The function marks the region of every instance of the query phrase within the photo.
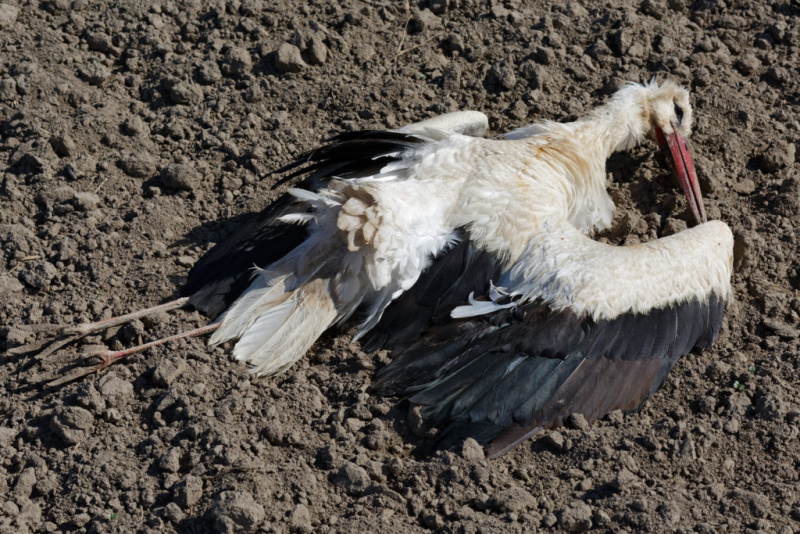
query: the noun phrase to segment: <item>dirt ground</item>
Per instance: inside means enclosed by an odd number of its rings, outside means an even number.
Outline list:
[[[800,196],[800,4],[795,0],[656,0],[609,2],[430,0],[411,4],[385,0],[223,1],[0,0],[0,382],[0,532],[237,532],[530,532],[800,532],[800,272],[797,231]],[[461,108],[486,112],[494,135],[539,119],[571,120],[608,98],[624,81],[644,81],[656,75],[690,87],[697,120],[692,140],[710,215],[728,222],[736,235],[735,298],[714,348],[686,356],[640,414],[612,414],[592,426],[552,431],[491,462],[472,441],[458,449],[419,457],[403,403],[370,395],[367,387],[386,354],[367,355],[342,332],[323,336],[306,359],[279,378],[255,378],[223,348],[208,349],[203,339],[185,340],[135,356],[101,373],[58,388],[41,388],[37,381],[71,363],[87,345],[126,346],[204,324],[210,319],[192,311],[178,311],[95,335],[43,358],[17,353],[18,346],[45,338],[18,328],[35,323],[72,324],[119,314],[173,298],[196,260],[279,194],[270,172],[339,130],[394,127]],[[628,245],[686,228],[685,204],[650,144],[609,161],[618,208],[616,230],[605,238]]]

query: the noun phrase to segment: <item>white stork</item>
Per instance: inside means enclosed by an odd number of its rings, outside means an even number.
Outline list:
[[[236,340],[233,353],[259,375],[280,374],[301,358],[324,331],[358,314],[366,350],[392,349],[393,361],[378,373],[375,391],[407,396],[429,422],[443,427],[450,439],[471,436],[489,445],[490,456],[501,455],[541,429],[560,425],[573,413],[583,414],[590,422],[615,409],[635,410],[661,385],[678,359],[695,347],[709,346],[719,332],[726,303],[731,299],[732,233],[723,222],[707,221],[688,143],[693,118],[688,91],[671,82],[623,86],[609,101],[573,123],[539,122],[495,140],[482,138],[488,119],[478,112],[453,113],[391,131],[342,133],[281,171],[295,170],[288,178],[308,173],[302,184],[267,209],[238,236],[214,249],[194,267],[181,300],[219,318],[203,331],[215,330],[210,345]],[[665,149],[699,226],[643,245],[615,247],[592,240],[589,235],[609,227],[615,207],[606,190],[605,162],[613,152],[631,149],[649,137]],[[247,266],[261,265],[250,278]]]

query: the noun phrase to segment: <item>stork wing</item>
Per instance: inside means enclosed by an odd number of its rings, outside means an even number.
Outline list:
[[[190,304],[211,316],[217,316],[235,301],[249,285],[253,267],[265,267],[281,259],[306,239],[307,233],[304,227],[280,221],[282,217],[303,212],[307,207],[290,194],[284,194],[206,254],[192,269],[181,293],[190,297]],[[328,144],[299,156],[295,161],[272,174],[287,173],[275,186],[301,175],[309,175],[296,186],[316,192],[326,185],[332,178],[355,179],[376,174],[388,164],[398,161],[406,151],[434,138],[445,137],[453,132],[473,136],[482,136],[488,125],[488,118],[480,112],[463,111],[443,115],[408,125],[396,131],[371,130],[341,133],[328,140]]]
[[[616,309],[604,314],[594,314],[588,295],[599,293],[603,270],[615,270],[613,254],[669,257],[670,249],[682,244],[662,239],[649,249],[611,247],[594,242],[559,223],[531,242],[527,255],[504,271],[486,253],[465,242],[438,259],[415,286],[390,307],[373,335],[371,349],[383,345],[396,349],[393,361],[379,373],[374,389],[383,393],[407,395],[430,423],[445,426],[442,439],[449,441],[471,436],[489,445],[489,455],[500,456],[540,429],[559,426],[573,413],[581,413],[591,422],[613,410],[635,410],[659,388],[678,359],[694,347],[708,347],[719,331],[728,295],[730,274],[726,248],[731,245],[725,233],[714,227],[692,232],[702,247],[705,241],[722,241],[722,283],[703,294],[690,294],[694,289],[678,277],[659,302],[635,292],[654,283],[653,274],[637,273],[645,282],[635,285],[633,298],[649,303],[647,309]],[[483,296],[467,306],[454,307],[454,303],[467,301],[471,292]],[[617,286],[630,285],[625,271],[616,273]],[[491,284],[492,280],[507,283],[505,296]],[[686,269],[701,268],[689,259],[681,267]],[[433,326],[427,329],[419,324],[428,320]],[[643,262],[656,272],[659,266]],[[703,255],[693,257],[696,264],[703,259]],[[594,257],[597,262],[588,262],[584,256]],[[584,302],[570,302],[573,298],[584,298]],[[567,276],[580,270],[581,277]]]

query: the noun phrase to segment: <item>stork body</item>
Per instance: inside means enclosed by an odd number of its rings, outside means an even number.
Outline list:
[[[481,138],[486,119],[471,112],[446,115],[392,132],[344,133],[327,146],[303,155],[297,165],[307,162],[312,191],[296,189],[264,221],[268,230],[305,224],[307,237],[291,233],[290,245],[278,239],[276,248],[292,250],[257,272],[248,290],[222,315],[211,344],[238,339],[233,353],[260,374],[280,373],[296,362],[328,327],[345,321],[359,309],[365,310],[358,337],[368,333],[366,349],[393,348],[395,360],[378,375],[376,390],[409,396],[431,423],[444,424],[451,437],[473,436],[491,444],[491,454],[501,454],[541,428],[560,425],[569,414],[581,412],[591,421],[614,409],[634,410],[659,387],[676,361],[695,346],[709,346],[719,331],[725,304],[731,297],[732,234],[726,224],[713,221],[657,241],[629,247],[616,247],[592,241],[587,235],[610,226],[615,206],[606,191],[605,161],[614,152],[628,149],[651,137],[668,147],[696,217],[706,218],[685,138],[692,127],[687,91],[668,83],[626,86],[607,103],[573,124],[540,123],[495,140]]]
[[[203,257],[191,272],[181,300],[219,319],[201,331],[215,330],[210,344],[235,341],[234,354],[260,376],[281,373],[298,361],[325,330],[358,315],[366,350],[392,349],[393,361],[379,373],[374,390],[408,397],[428,422],[441,426],[449,439],[471,436],[489,445],[490,455],[500,455],[543,428],[557,426],[575,412],[591,421],[615,409],[630,410],[639,407],[662,383],[678,359],[695,347],[709,346],[720,329],[725,306],[730,299],[733,237],[725,223],[707,221],[686,138],[691,132],[692,112],[687,91],[669,82],[625,86],[606,103],[573,123],[539,123],[495,139],[481,138],[489,121],[479,112],[457,112],[395,130],[345,133],[281,170],[307,178],[262,212],[247,228]],[[649,137],[666,150],[699,226],[640,246],[616,247],[591,240],[591,233],[610,227],[615,206],[606,191],[605,162],[612,153],[633,148]]]

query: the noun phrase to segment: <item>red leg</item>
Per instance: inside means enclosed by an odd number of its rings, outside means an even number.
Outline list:
[[[103,350],[84,355],[88,357],[97,357],[101,359],[101,363],[88,369],[85,374],[89,374],[100,370],[130,355],[142,352],[150,348],[183,338],[194,337],[209,333],[219,328],[220,323],[215,323],[171,336],[119,351]]]
[[[190,297],[183,297],[172,301],[152,307],[140,310],[123,315],[90,323],[86,323],[64,327],[60,330],[63,335],[77,335],[82,336],[116,326],[128,323],[136,319],[158,313],[180,308],[188,303]]]

